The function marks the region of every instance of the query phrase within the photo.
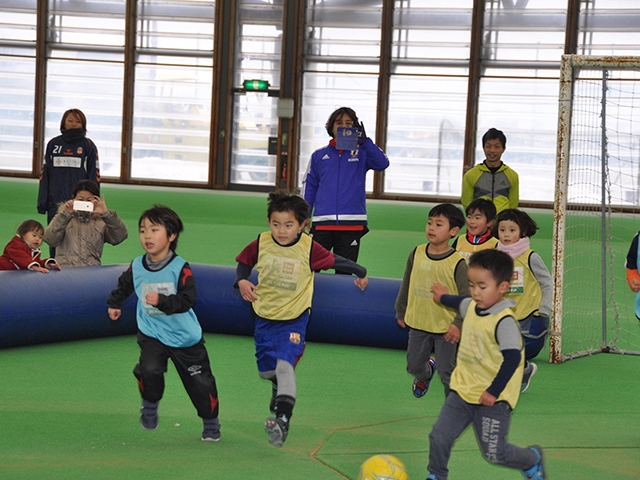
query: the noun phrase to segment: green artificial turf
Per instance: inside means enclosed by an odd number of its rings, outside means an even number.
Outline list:
[[[298,398],[289,437],[282,450],[269,446],[262,425],[269,412],[270,383],[258,379],[252,338],[206,334],[207,346],[219,387],[222,439],[217,443],[200,441],[201,423],[172,365],[167,374],[166,391],[160,407],[160,427],[154,431],[143,431],[138,420],[140,401],[132,371],[139,352],[133,336],[6,349],[0,350],[0,478],[5,479],[250,479],[355,479],[360,463],[376,453],[396,454],[407,466],[411,479],[425,479],[429,445],[428,434],[444,399],[442,385],[435,379],[428,394],[420,400],[413,397],[403,351],[311,343],[297,368]],[[536,443],[544,446],[549,479],[640,479],[640,410],[637,405],[639,357],[601,354],[556,365],[547,363],[547,349],[536,359],[540,369],[513,414],[510,441],[520,445]],[[130,237],[120,246],[105,246],[103,263],[127,263],[142,252],[136,234],[139,214],[154,203],[167,204],[180,213],[186,226],[177,250],[188,262],[233,265],[236,254],[266,228],[266,195],[103,185],[107,205],[117,210],[129,228]],[[364,238],[360,259],[372,276],[401,278],[410,249],[425,241],[424,230],[430,204],[369,201],[370,233]],[[37,182],[0,179],[0,244],[7,244],[19,222],[32,217],[44,222],[44,216],[35,213]],[[521,479],[520,473],[491,465],[482,458],[470,429],[456,443],[450,463],[450,479]],[[531,211],[541,228],[531,244],[551,266],[551,214],[543,211]]]

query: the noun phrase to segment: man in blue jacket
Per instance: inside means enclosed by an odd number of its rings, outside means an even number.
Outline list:
[[[368,170],[383,171],[389,166],[389,160],[383,151],[368,137],[354,110],[348,107],[341,107],[331,114],[325,126],[328,133],[332,138],[328,145],[315,151],[311,157],[303,184],[302,195],[309,204],[312,212],[312,225],[311,232],[315,240],[328,250],[332,250],[336,254],[353,261],[357,261],[361,237],[368,233],[366,207],[366,175]],[[358,141],[355,150],[338,150],[336,143],[338,127],[356,127],[358,131]],[[336,273],[346,273],[337,270]]]

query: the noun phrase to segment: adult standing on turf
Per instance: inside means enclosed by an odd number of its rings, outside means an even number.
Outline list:
[[[463,180],[461,200],[464,209],[466,209],[472,201],[478,198],[486,198],[495,204],[497,213],[510,208],[517,208],[519,203],[519,178],[517,173],[502,162],[501,158],[506,148],[506,136],[502,131],[492,127],[482,136],[482,141],[485,158],[484,162],[475,166],[464,174]]]
[[[389,160],[383,151],[368,137],[354,110],[348,107],[341,107],[331,114],[325,126],[328,134],[332,137],[328,145],[315,151],[311,157],[303,183],[302,194],[312,210],[312,223],[311,232],[315,241],[336,254],[355,262],[358,258],[361,237],[368,233],[366,207],[366,175],[368,170],[383,171],[389,166]],[[338,127],[356,127],[358,131],[357,147],[352,151],[338,150],[336,143]],[[336,273],[349,273],[337,270]]]
[[[87,128],[86,117],[82,111],[74,108],[68,110],[63,114],[60,125],[61,135],[55,137],[48,142],[41,168],[37,207],[38,213],[47,214],[47,224],[51,221],[58,211],[59,204],[66,202],[72,197],[74,188],[80,180],[93,180],[99,186],[100,178],[98,152],[96,145],[86,136]],[[55,248],[50,247],[51,258],[55,256]]]

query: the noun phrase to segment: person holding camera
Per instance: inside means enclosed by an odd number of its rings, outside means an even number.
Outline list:
[[[366,175],[368,170],[383,171],[389,166],[389,161],[385,153],[367,136],[363,125],[359,120],[354,110],[348,107],[341,107],[331,114],[325,126],[328,134],[332,137],[328,145],[315,151],[311,156],[303,182],[302,195],[311,208],[312,216],[311,233],[315,241],[336,254],[355,262],[358,257],[361,237],[368,233],[366,206]],[[344,146],[338,141],[350,134],[357,136],[357,144]],[[337,270],[336,273],[349,273]]]
[[[104,197],[100,197],[98,186],[93,180],[82,180],[75,185],[73,192],[73,198],[60,205],[57,213],[46,228],[44,233],[43,240],[56,250],[56,259],[61,268],[70,267],[100,265],[104,242],[114,245],[119,244],[127,238],[128,234],[127,228],[116,212],[107,208]]]

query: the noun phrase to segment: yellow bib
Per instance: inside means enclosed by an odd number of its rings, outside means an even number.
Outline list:
[[[312,240],[307,234],[302,234],[298,242],[289,246],[282,246],[274,241],[270,231],[261,234],[259,238],[258,251],[258,258],[256,266],[258,273],[258,287],[255,292],[258,299],[253,303],[254,312],[261,317],[270,320],[289,320],[297,318],[307,309],[311,307],[313,292],[313,281],[314,275],[311,270],[310,259]]]
[[[460,342],[458,348],[456,363],[451,379],[451,389],[456,391],[462,399],[471,404],[479,404],[479,399],[483,392],[490,386],[498,372],[503,361],[503,357],[496,339],[496,331],[498,323],[506,316],[513,315],[513,311],[508,307],[499,313],[480,316],[476,314],[476,303],[471,301],[464,319]],[[524,356],[522,352],[522,339],[521,343],[521,357],[519,366],[496,401],[507,401],[513,410],[516,405],[519,397],[524,366]]]
[[[510,284],[509,292],[504,297],[513,299],[516,303],[514,310],[514,318],[519,321],[525,319],[530,315],[538,312],[539,306],[542,299],[542,292],[539,284],[529,266],[529,258],[533,251],[529,249],[514,259],[514,272]]]
[[[427,243],[416,247],[409,285],[407,307],[404,320],[407,326],[432,333],[446,333],[454,318],[457,311],[435,302],[430,288],[436,281],[446,286],[450,294],[457,295],[458,289],[455,280],[455,268],[462,257],[453,249],[450,255],[440,260],[433,260],[427,256]]]
[[[487,249],[495,249],[498,242],[497,238],[493,237],[481,244],[473,244],[468,241],[466,234],[458,237],[456,244],[456,249],[460,255],[464,258],[468,265],[471,255],[476,252]]]

